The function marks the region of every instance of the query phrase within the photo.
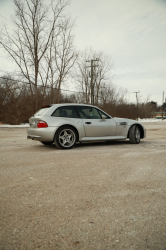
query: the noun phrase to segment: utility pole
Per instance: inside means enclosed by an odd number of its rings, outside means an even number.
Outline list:
[[[164,92],[163,90],[163,94],[162,105],[162,119],[163,121],[163,117],[164,105]]]
[[[137,122],[138,120],[138,98],[137,94],[141,92],[140,91],[138,92],[134,92],[132,93],[136,93],[136,97],[137,105]]]
[[[96,65],[92,64],[96,61],[100,61],[99,60],[98,58],[94,59],[93,59],[89,61],[88,60],[85,62],[91,62],[91,66],[87,66],[87,67],[91,67],[91,72],[90,76],[91,80],[90,87],[91,85],[91,105],[94,105],[94,83],[93,83],[94,69],[93,71],[94,68],[99,66],[100,65]]]

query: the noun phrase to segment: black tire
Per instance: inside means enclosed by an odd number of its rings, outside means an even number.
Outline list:
[[[64,127],[59,128],[56,133],[54,139],[54,143],[58,148],[63,149],[71,149],[75,144],[77,140],[77,135],[76,130],[69,126],[62,126]]]
[[[139,126],[135,125],[134,125],[130,128],[129,133],[129,137],[130,143],[135,144],[139,144],[140,142],[140,131]]]
[[[41,142],[42,144],[47,145],[52,145],[53,143],[54,142],[50,142],[46,141],[48,142],[42,141]]]

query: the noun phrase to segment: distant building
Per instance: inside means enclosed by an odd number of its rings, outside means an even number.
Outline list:
[[[152,112],[152,118],[159,119],[161,119],[162,117],[162,110],[158,112]],[[163,115],[163,119],[166,119],[166,111],[163,111]]]

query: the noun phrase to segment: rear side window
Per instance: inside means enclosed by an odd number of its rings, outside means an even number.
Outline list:
[[[60,117],[75,118],[79,118],[77,111],[75,106],[68,106],[66,107],[60,107],[56,109],[52,115],[52,116],[56,117]]]
[[[34,114],[34,116],[39,116],[43,115],[46,110],[48,110],[48,108],[43,108],[41,109]]]

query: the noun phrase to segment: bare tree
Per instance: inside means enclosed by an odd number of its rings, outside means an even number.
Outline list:
[[[103,82],[101,87],[100,85],[100,90],[98,99],[102,104],[111,103],[115,105],[117,102],[118,98],[118,94],[117,87],[111,82],[107,83],[107,85],[104,81],[104,84]]]
[[[98,105],[99,101],[100,92],[102,91],[102,88],[104,88],[111,83],[111,72],[113,65],[113,63],[111,57],[112,56],[106,55],[102,52],[98,52],[94,51],[91,47],[87,49],[86,49],[82,52],[80,52],[79,57],[77,61],[77,64],[74,70],[73,76],[76,81],[76,87],[79,91],[83,92],[82,97],[85,103],[90,103],[91,83],[90,74],[90,64],[86,61],[90,61],[93,59],[100,59],[96,63],[98,66],[93,69],[94,75],[93,73],[94,94],[95,104]]]
[[[27,109],[29,112],[29,105],[27,105],[29,97],[29,86],[20,84],[19,81],[12,79],[10,75],[6,75],[8,76],[4,76],[4,78],[0,79],[0,120],[6,122],[10,124],[20,124],[22,118],[28,120],[28,117],[26,117],[27,113]]]
[[[19,68],[21,72],[23,77],[27,79],[30,84],[30,88],[33,100],[34,108],[35,112],[38,108],[38,92],[37,88],[38,84],[38,80],[44,81],[45,77],[45,85],[47,84],[48,76],[47,74],[43,76],[44,72],[39,74],[41,67],[43,63],[44,57],[51,43],[52,35],[58,34],[60,24],[63,16],[63,12],[65,8],[69,2],[68,0],[58,0],[56,4],[52,3],[51,7],[46,6],[43,4],[43,0],[14,0],[15,10],[15,20],[14,18],[15,29],[12,35],[8,30],[5,26],[1,36],[0,43],[6,51],[7,51]],[[52,17],[48,19],[48,15]]]
[[[58,28],[58,34],[54,32],[52,33],[50,46],[48,51],[45,56],[46,61],[45,70],[50,76],[49,79],[50,84],[52,88],[52,102],[54,102],[59,103],[60,99],[60,91],[62,83],[67,79],[72,68],[77,58],[77,54],[75,51],[73,43],[73,36],[72,32],[74,24],[71,19],[70,17],[64,17],[66,18],[62,19],[60,24]],[[54,91],[56,94],[56,100],[55,98]]]

